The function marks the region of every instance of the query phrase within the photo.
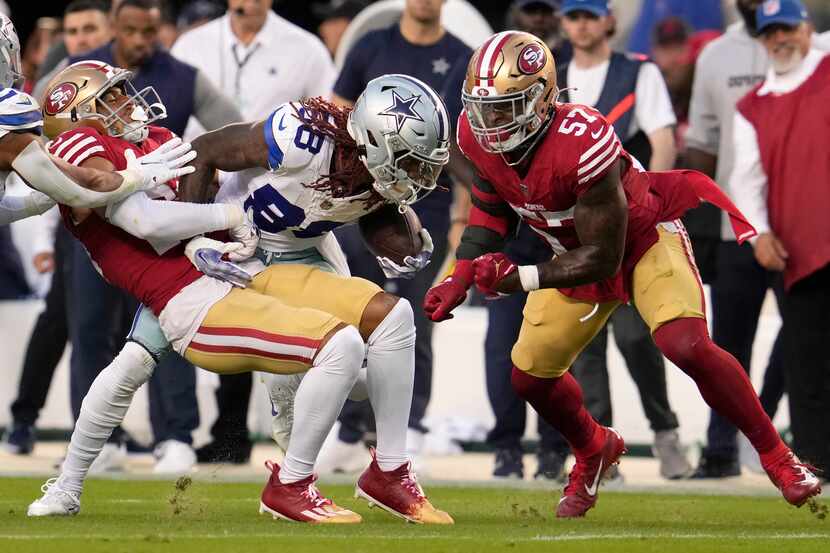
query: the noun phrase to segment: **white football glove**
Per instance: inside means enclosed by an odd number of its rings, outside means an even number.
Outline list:
[[[228,229],[230,236],[233,241],[241,243],[243,247],[227,253],[230,261],[241,261],[249,258],[254,255],[259,242],[259,230],[254,224],[249,214],[243,212],[240,223]]]
[[[245,288],[252,280],[253,276],[237,265],[223,259],[224,254],[230,254],[243,248],[243,244],[236,242],[223,242],[204,237],[197,237],[190,240],[185,249],[185,254],[197,269],[206,275],[229,283],[236,287]]]
[[[127,149],[124,154],[127,164],[127,171],[135,172],[140,180],[139,190],[150,190],[169,181],[194,172],[195,168],[187,164],[195,158],[197,154],[192,148],[191,144],[176,137],[166,142],[153,151],[138,158],[131,149]]]
[[[427,266],[430,262],[431,256],[433,252],[434,245],[430,235],[426,228],[422,228],[419,232],[422,242],[422,250],[415,256],[408,256],[404,258],[404,265],[400,265],[387,257],[377,257],[377,261],[387,278],[398,278],[409,279],[414,278],[415,274]]]

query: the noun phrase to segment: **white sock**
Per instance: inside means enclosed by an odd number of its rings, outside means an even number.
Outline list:
[[[110,436],[114,428],[121,424],[136,392],[153,374],[156,362],[144,348],[133,342],[127,342],[121,351],[111,363],[97,375],[83,401],[80,413],[73,432],[59,481],[60,486],[65,490],[80,494],[89,468],[100,453]]]
[[[318,353],[312,367],[302,379],[294,401],[294,421],[288,448],[279,476],[281,483],[292,483],[306,478],[312,474],[314,465],[320,450],[358,376],[364,356],[364,344],[358,330],[351,325],[336,332]]]
[[[401,298],[389,313],[376,328],[368,339],[367,372],[367,384],[369,399],[375,413],[377,437],[376,459],[381,470],[387,471],[393,470],[409,460],[406,454],[406,436],[413,393],[415,356],[415,333],[414,317],[410,302]]]

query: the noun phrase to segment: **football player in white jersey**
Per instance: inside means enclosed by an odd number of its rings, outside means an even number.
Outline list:
[[[407,76],[385,76],[371,82],[351,114],[319,99],[280,106],[264,123],[233,125],[204,137],[202,144],[205,160],[193,181],[184,185],[191,189],[190,199],[203,193],[216,169],[248,171],[234,176],[221,192],[228,202],[239,202],[264,228],[264,247],[255,254],[267,264],[279,264],[279,278],[271,278],[266,292],[293,306],[314,308],[334,315],[357,328],[368,345],[366,376],[362,385],[375,410],[378,427],[378,448],[373,460],[358,482],[357,494],[407,520],[425,523],[452,523],[452,518],[430,504],[416,480],[406,456],[406,430],[413,383],[415,331],[411,306],[367,281],[344,276],[348,270],[330,230],[391,202],[402,209],[435,187],[435,180],[448,157],[448,121],[443,103],[429,87]],[[272,476],[262,495],[261,511],[292,520],[321,523],[320,513],[300,508],[291,489],[307,480],[271,462]],[[85,401],[76,428],[87,427],[96,434],[106,433],[119,423],[126,409],[107,412],[106,404],[127,404],[142,382],[134,380],[113,391],[111,401]],[[44,487],[44,496],[29,507],[30,516],[76,514],[79,508],[80,487],[68,494],[64,476]],[[204,273],[229,279],[221,261],[224,244],[204,238],[192,240],[187,250],[191,259]],[[131,337],[157,358],[169,347],[157,330],[158,323],[147,309],[141,309]],[[380,261],[387,271],[407,276],[427,264],[431,251],[429,233],[423,232],[424,250],[400,266],[389,260]],[[85,458],[74,460],[72,444],[66,459],[74,465],[90,463],[104,442],[79,435]],[[269,388],[289,388],[281,411],[290,413],[298,378],[278,379]],[[127,360],[120,355],[105,371],[122,369]],[[291,421],[277,442],[286,447]],[[303,461],[312,465],[317,454],[310,451]],[[245,278],[235,284],[245,286]]]
[[[43,147],[42,133],[42,118],[37,100],[19,89],[23,83],[19,41],[12,20],[0,13],[0,224],[8,224],[17,220],[43,213],[54,205],[54,200],[76,207],[99,207],[125,198],[134,192],[147,189],[192,171],[190,167],[181,167],[194,156],[189,147],[178,141],[137,159],[131,159],[126,171],[108,172],[76,167],[50,156]],[[5,180],[12,169],[34,190],[24,197],[5,196]]]

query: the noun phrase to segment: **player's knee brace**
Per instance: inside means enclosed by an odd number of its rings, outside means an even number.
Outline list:
[[[410,302],[401,297],[374,330],[367,340],[368,346],[377,350],[392,351],[414,347],[416,332],[414,320],[414,315]]]
[[[358,377],[364,357],[365,348],[363,340],[358,330],[353,326],[349,325],[342,328],[329,337],[328,341],[318,352],[314,360],[312,369],[319,367],[328,371],[336,370],[354,380]]]

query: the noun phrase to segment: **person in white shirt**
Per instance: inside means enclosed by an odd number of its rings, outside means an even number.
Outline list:
[[[174,56],[200,69],[223,92],[235,101],[245,120],[261,119],[267,116],[275,105],[305,97],[329,96],[336,76],[334,65],[323,43],[314,35],[278,16],[271,9],[273,0],[229,0],[227,14],[181,35],[170,51]]]
[[[317,37],[276,15],[272,10],[273,0],[228,0],[228,12],[221,17],[181,35],[170,51],[175,57],[198,68],[223,92],[236,103],[245,120],[266,119],[275,106],[304,97],[329,97],[337,74],[328,51]],[[197,451],[198,462],[223,462],[246,463],[250,455],[251,442],[248,438],[247,423],[248,400],[252,385],[251,373],[221,376],[217,396],[219,416],[211,431],[214,441]],[[184,135],[190,139],[204,131],[192,118]]]
[[[558,68],[558,79],[563,92],[560,100],[595,107],[612,123],[626,150],[652,171],[670,170],[674,167],[676,152],[674,133],[676,119],[666,84],[658,67],[643,57],[612,52],[609,40],[614,32],[614,20],[606,0],[565,0],[562,5],[562,27],[573,48],[573,59]],[[634,308],[626,305],[619,308],[611,317],[615,339],[639,391],[644,411],[655,434],[654,451],[660,462],[660,475],[670,479],[682,478],[692,471],[680,445],[677,430],[679,423],[668,401],[663,357],[653,342],[648,328]],[[612,425],[612,415],[606,354],[608,335],[604,328],[576,360],[571,370],[582,385],[589,411],[601,424]],[[611,478],[618,478],[616,470]]]
[[[830,307],[830,221],[830,166],[826,145],[830,136],[830,105],[826,102],[830,78],[830,54],[816,48],[807,11],[799,0],[768,0],[757,7],[756,16],[759,41],[767,51],[770,63],[764,83],[754,88],[737,103],[733,129],[735,164],[729,183],[736,204],[759,233],[751,241],[755,260],[766,270],[782,274],[784,291],[779,305],[782,321],[782,355],[786,379],[794,450],[801,457],[810,461],[826,479],[830,468],[830,427],[826,422],[830,409],[830,359],[826,351],[830,328],[826,312]]]

